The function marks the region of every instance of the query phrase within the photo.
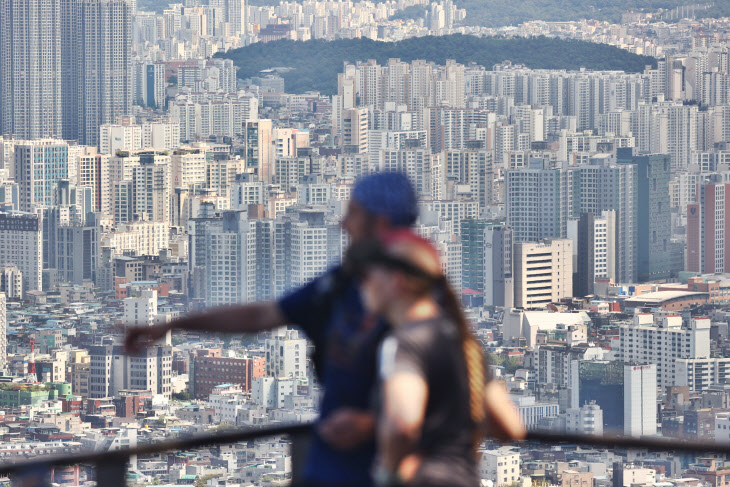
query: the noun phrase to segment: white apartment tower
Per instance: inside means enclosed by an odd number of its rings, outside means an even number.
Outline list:
[[[299,337],[298,331],[280,328],[272,332],[272,338],[265,340],[266,362],[266,372],[268,377],[289,379],[306,378],[307,374],[306,361],[307,357],[306,352],[306,340]]]
[[[534,241],[547,238],[565,238],[567,234],[567,221],[570,215],[569,196],[572,189],[572,173],[563,169],[549,169],[549,161],[532,159],[529,168],[507,171],[505,179],[505,202],[508,224],[514,229],[514,242]]]
[[[628,364],[656,364],[656,381],[658,386],[663,389],[668,386],[678,385],[681,364],[679,359],[698,359],[710,357],[710,318],[692,318],[688,327],[684,326],[682,316],[669,314],[661,317],[660,321],[656,323],[653,315],[649,313],[636,313],[632,324],[621,325],[619,343],[616,353],[616,358]]]
[[[71,52],[72,75],[68,93],[64,94],[64,111],[73,111],[77,114],[74,127],[64,127],[64,137],[77,138],[79,142],[88,145],[99,145],[100,125],[107,123],[116,123],[118,116],[129,115],[132,105],[131,39],[132,35],[130,3],[126,0],[72,0],[68,28],[72,29]]]
[[[653,364],[643,365],[625,364],[624,369],[624,435],[637,437],[657,435],[657,365]]]
[[[134,196],[134,213],[139,217],[146,220],[156,222],[169,222],[171,189],[170,180],[170,156],[148,153],[140,155],[140,165],[133,168]]]
[[[14,134],[17,138],[31,139],[62,136],[62,108],[61,31],[64,27],[61,18],[61,2],[57,0],[0,0],[0,134]]]
[[[113,155],[120,151],[134,151],[142,149],[142,127],[136,124],[133,117],[121,117],[118,123],[114,123],[102,124],[100,128],[100,138],[99,143],[100,149],[100,153],[105,154]]]
[[[368,110],[364,108],[351,108],[342,110],[342,146],[350,153],[365,154],[369,151],[368,137],[369,133],[368,126]]]
[[[271,182],[273,157],[274,151],[272,151],[272,121],[267,119],[249,120],[243,124],[245,165],[244,172],[254,172],[259,178],[259,180],[269,183]]]
[[[258,245],[256,220],[249,221],[245,211],[225,211],[222,215],[222,219],[208,226],[204,237],[205,247],[203,256],[196,256],[205,267],[205,297],[207,306],[219,306],[256,301],[258,288],[262,284],[257,273],[257,266],[263,266],[266,260],[270,258]]]
[[[188,188],[192,185],[204,186],[206,182],[206,151],[199,149],[181,150],[175,151],[171,157],[172,169],[172,188]]]

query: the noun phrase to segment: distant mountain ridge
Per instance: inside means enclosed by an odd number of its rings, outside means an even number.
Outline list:
[[[494,27],[517,25],[530,20],[563,21],[590,19],[620,23],[622,13],[630,10],[654,12],[660,9],[671,10],[688,4],[687,0],[559,0],[525,0],[515,1],[493,0],[454,0],[457,7],[467,9],[466,24]],[[694,0],[690,3],[715,4],[710,8],[696,13],[703,17],[722,17],[730,14],[730,0],[719,0],[715,2],[703,1],[695,2]]]
[[[622,13],[629,10],[654,12],[660,9],[674,9],[688,4],[687,0],[560,0],[525,0],[515,1],[493,0],[454,0],[457,7],[467,9],[466,24],[493,27],[499,27],[519,24],[530,20],[561,21],[588,19],[616,22],[620,21]],[[712,2],[702,0],[697,3],[712,3],[713,7],[697,13],[703,17],[718,17],[730,15],[730,0],[719,0]],[[161,11],[168,7],[170,0],[138,0],[138,9],[143,10]],[[281,0],[249,0],[250,5],[278,5]],[[415,13],[416,9],[413,9],[404,16]],[[376,3],[384,0],[375,0]]]
[[[475,63],[490,68],[494,65],[508,60],[515,64],[523,64],[532,69],[557,69],[576,70],[582,67],[593,70],[619,70],[629,72],[641,72],[646,65],[656,66],[656,59],[648,56],[640,56],[612,46],[581,41],[541,37],[529,38],[483,38],[459,35],[413,38],[398,42],[381,42],[368,39],[354,39],[331,41],[315,40],[300,42],[285,40],[267,43],[259,43],[215,55],[219,57],[232,59],[239,68],[238,78],[247,78],[258,75],[262,70],[274,67],[289,67],[294,69],[283,74],[288,93],[300,93],[313,90],[329,95],[337,92],[337,74],[341,72],[344,62],[366,61],[373,58],[383,65],[391,58],[398,58],[408,62],[419,59],[444,64],[447,59],[453,59],[462,64]]]

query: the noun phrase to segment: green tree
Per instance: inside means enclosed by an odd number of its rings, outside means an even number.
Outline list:
[[[190,399],[190,395],[189,391],[184,391],[180,393],[174,393],[172,394],[172,398],[173,400],[182,401],[189,401]]]
[[[218,474],[207,474],[202,476],[195,480],[194,485],[194,487],[205,487],[208,480],[220,477],[222,475]]]
[[[224,422],[210,429],[209,431],[214,434],[221,433],[235,429],[235,427],[233,424]]]

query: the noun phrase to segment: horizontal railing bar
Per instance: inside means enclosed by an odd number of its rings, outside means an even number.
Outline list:
[[[61,456],[42,459],[35,459],[20,463],[0,465],[0,475],[8,475],[39,468],[80,464],[96,464],[112,462],[127,462],[129,457],[135,455],[139,456],[172,451],[190,450],[209,446],[247,441],[269,436],[307,434],[312,431],[313,423],[304,423],[246,429],[212,435],[203,435],[181,440],[164,441],[138,447],[106,452]],[[617,435],[588,435],[559,433],[542,430],[531,430],[524,441],[554,444],[573,444],[603,448],[647,449],[651,450],[680,451],[691,453],[713,453],[730,454],[730,443],[724,443],[693,441],[670,438],[639,438]]]
[[[526,441],[531,441],[556,444],[565,443],[604,448],[642,449],[670,451],[675,452],[679,451],[691,453],[717,453],[730,454],[730,443],[724,442],[686,440],[674,438],[641,438],[619,435],[591,435],[558,433],[542,430],[532,430],[527,433]]]
[[[126,462],[130,456],[138,455],[140,456],[171,451],[188,450],[221,444],[227,444],[253,440],[258,438],[282,435],[303,434],[309,433],[312,429],[312,423],[292,424],[232,431],[211,435],[201,435],[186,439],[158,442],[138,447],[104,452],[61,456],[44,459],[36,459],[19,463],[4,465],[0,465],[0,475],[6,475],[41,467],[64,466],[82,463],[87,464],[95,464],[105,462]]]

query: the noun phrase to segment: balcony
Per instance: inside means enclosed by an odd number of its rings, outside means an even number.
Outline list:
[[[96,485],[106,487],[126,487],[127,467],[131,457],[138,457],[166,452],[178,452],[213,446],[244,442],[267,437],[287,435],[291,443],[292,473],[290,486],[299,486],[297,473],[301,471],[301,461],[305,456],[312,424],[292,424],[239,430],[212,435],[204,435],[182,440],[160,442],[140,447],[106,452],[56,456],[24,462],[0,465],[0,477],[10,477],[13,484],[25,487],[51,487],[51,472],[68,479],[68,472],[58,472],[61,468],[78,465],[92,467],[96,474]],[[693,454],[730,454],[730,443],[714,443],[680,440],[673,438],[646,438],[642,439],[623,436],[601,436],[565,434],[533,430],[522,443],[540,443],[548,445],[579,445],[604,450],[631,450],[642,449],[652,451],[677,452]]]

